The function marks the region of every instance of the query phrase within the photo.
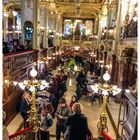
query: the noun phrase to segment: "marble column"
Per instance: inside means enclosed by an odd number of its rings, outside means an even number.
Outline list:
[[[38,7],[38,0],[34,0],[33,3],[33,25],[34,29],[33,34],[33,49],[39,50],[37,49],[39,49],[38,42],[37,32],[38,22],[38,9],[37,11]]]
[[[8,17],[4,17],[4,25],[3,34],[4,36],[3,37],[4,41],[7,41],[7,37],[8,25]]]
[[[112,64],[111,77],[111,84],[114,84],[115,71],[116,66],[115,68],[116,64],[116,55],[112,55]]]
[[[14,15],[13,17],[13,36],[14,40],[16,36],[15,34],[16,24],[16,19]]]
[[[116,24],[116,34],[114,36],[115,39],[113,43],[113,51],[112,49],[113,54],[117,54],[117,50],[118,40],[120,37],[119,38],[120,32],[120,28],[121,14],[121,0],[119,0],[118,3],[117,16],[117,17],[116,21],[117,19]]]
[[[99,46],[101,39],[101,28],[102,30],[101,23],[101,16],[99,14],[98,20],[99,20],[98,24],[99,22],[98,26],[99,24],[98,29],[98,43],[97,46],[99,50]]]
[[[94,34],[97,34],[98,32],[99,19],[97,17],[94,22]]]
[[[114,77],[115,75],[114,80],[114,84],[117,85],[118,83],[118,79],[119,75],[118,77],[119,73],[119,64],[118,60],[116,60],[115,67],[115,73]]]
[[[48,9],[47,8],[43,9],[45,10],[45,19],[44,17],[45,22],[44,23],[45,27],[44,30],[45,28],[44,33],[44,40],[43,44],[44,48],[48,48]]]
[[[21,35],[22,39],[21,37],[21,42],[23,45],[25,38],[25,31],[24,27],[25,19],[25,1],[23,0],[21,0],[21,18],[22,16],[21,20],[21,24],[22,28],[21,31],[22,29]]]
[[[53,29],[55,32],[54,32],[53,45],[56,46],[56,42],[57,40],[56,35],[56,13],[53,18],[53,22],[54,26],[53,28],[55,29]]]

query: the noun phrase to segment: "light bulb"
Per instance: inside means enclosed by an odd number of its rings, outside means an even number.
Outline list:
[[[10,81],[6,79],[5,81],[4,79],[5,84],[8,84],[9,82]]]
[[[10,16],[8,14],[4,12],[3,16],[4,15],[6,17]]]
[[[17,13],[16,11],[12,11],[14,17],[15,15],[16,17]]]
[[[110,76],[107,70],[106,72],[103,76],[103,78],[105,81],[109,81],[110,80]]]
[[[34,67],[33,67],[31,71],[30,72],[31,77],[36,77],[37,76],[37,72]]]
[[[138,19],[138,17],[134,16],[133,19],[135,23]]]

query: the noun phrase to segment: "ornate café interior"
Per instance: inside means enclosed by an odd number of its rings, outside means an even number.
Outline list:
[[[2,88],[3,140],[137,140],[138,136],[137,132],[138,112],[137,99],[138,101],[137,68],[137,43],[138,9],[138,0],[3,0],[2,7],[2,63]]]

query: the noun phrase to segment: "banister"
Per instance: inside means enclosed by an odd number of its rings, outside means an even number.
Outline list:
[[[113,138],[112,138],[104,131],[101,132],[104,137],[108,139],[106,140],[113,140]]]
[[[9,53],[3,55],[4,59],[6,57],[13,57],[15,55],[21,55],[22,54],[34,52],[36,50],[31,49],[33,50],[30,50],[22,51]]]
[[[23,134],[23,133],[27,132],[27,131],[32,129],[32,126],[29,127],[24,129],[20,131],[10,135],[9,137],[10,139],[18,136],[19,135]]]

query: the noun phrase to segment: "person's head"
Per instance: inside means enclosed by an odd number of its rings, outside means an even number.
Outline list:
[[[72,111],[75,113],[81,113],[83,109],[82,105],[79,103],[74,103],[73,108],[72,106]]]
[[[27,41],[24,41],[24,46],[27,46],[28,42],[27,44]]]
[[[71,99],[73,102],[77,102],[77,98],[76,95],[73,95]]]
[[[51,114],[55,111],[54,110],[52,103],[48,102],[45,106],[45,108],[46,112]]]
[[[63,107],[67,106],[66,105],[66,99],[64,98],[62,98],[60,102],[60,106]]]
[[[16,41],[14,42],[14,46],[17,46],[18,45]]]
[[[31,99],[31,95],[26,91],[25,91],[22,97],[23,97],[23,99],[30,101]]]
[[[64,74],[64,69],[61,69],[61,74]]]
[[[3,47],[7,47],[7,43],[5,42],[3,42]]]

